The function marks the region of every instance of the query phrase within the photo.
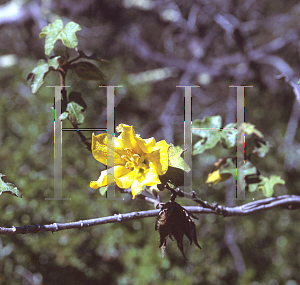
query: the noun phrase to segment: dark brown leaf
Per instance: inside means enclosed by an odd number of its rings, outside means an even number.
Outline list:
[[[190,241],[190,244],[192,244],[192,240],[201,250],[201,248],[197,241],[196,232],[196,227],[191,217],[196,218],[196,217],[188,213],[182,206],[175,202],[167,202],[163,207],[159,213],[156,222],[155,226],[155,230],[159,230],[160,240],[160,247],[162,251],[162,256],[164,259],[164,253],[168,237],[172,238],[173,235],[177,241],[177,245],[186,260],[186,258],[183,249],[183,236],[186,235]]]

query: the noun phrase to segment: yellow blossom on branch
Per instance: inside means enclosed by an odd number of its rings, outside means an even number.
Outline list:
[[[96,136],[93,133],[92,140],[92,153],[95,159],[104,164],[107,165],[107,154],[114,154],[114,180],[118,186],[118,187],[126,189],[131,187],[133,198],[143,190],[143,186],[153,186],[161,183],[159,176],[165,174],[168,168],[168,150],[169,146],[165,140],[156,142],[154,138],[144,139],[140,138],[140,136],[135,134],[133,127],[123,124],[121,124],[115,129],[122,134],[115,138],[104,134],[100,134]],[[97,181],[90,181],[90,187],[94,189],[105,186],[113,181],[111,180],[107,181],[108,170],[103,170]],[[107,147],[112,147],[111,151],[107,152]]]
[[[233,175],[230,173],[220,173],[221,166],[222,167],[228,165],[236,167],[233,164],[232,160],[228,158],[220,158],[215,164],[214,162],[214,166],[212,170],[208,175],[206,182],[207,183],[210,185],[216,184],[221,182],[225,181],[231,177]],[[234,171],[235,173],[235,170]]]
[[[216,184],[222,181],[222,178],[219,172],[219,170],[217,170],[213,172],[208,174],[208,179],[207,177],[206,183],[211,184]]]

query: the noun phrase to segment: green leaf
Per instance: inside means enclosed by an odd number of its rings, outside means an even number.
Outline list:
[[[267,197],[271,197],[273,195],[274,189],[273,189],[276,184],[285,184],[285,182],[280,176],[272,175],[271,174],[270,178],[264,177],[259,177],[262,179],[262,183],[261,181],[258,187],[258,190],[262,190],[264,195]]]
[[[254,192],[258,190],[258,184],[256,183],[252,183],[248,185],[248,188],[249,192]]]
[[[237,136],[238,132],[237,127],[237,123],[230,123],[223,128],[221,134],[221,142],[224,148],[230,148],[236,146],[237,140]]]
[[[241,173],[243,174],[238,177],[237,178],[237,182],[240,187],[243,188],[245,187],[245,182],[246,184],[246,189],[247,189],[251,192],[253,188],[253,184],[256,184],[260,182],[262,180],[258,177],[260,176],[260,172],[257,169],[249,160],[247,160],[240,166],[239,166],[242,171],[244,171]]]
[[[263,177],[257,169],[251,162],[247,160],[244,165],[244,180],[246,184],[246,189],[247,189],[251,192],[256,191],[259,183],[262,181],[260,177]]]
[[[22,198],[22,194],[20,192],[14,184],[8,182],[4,182],[2,179],[2,177],[5,177],[5,175],[1,173],[0,174],[0,196],[3,193],[7,193],[15,196],[18,197]]]
[[[58,60],[59,56],[57,56],[53,58],[48,60],[48,63],[44,60],[39,60],[37,65],[27,76],[27,80],[30,80],[31,88],[33,94],[35,94],[44,82],[44,77],[48,74],[50,70],[57,69],[59,65]]]
[[[269,142],[268,141],[264,143],[264,142],[259,141],[255,142],[257,143],[258,147],[255,148],[257,155],[262,158],[262,157],[266,157],[264,156],[269,152],[270,146]]]
[[[87,80],[94,80],[99,81],[104,80],[105,75],[102,72],[98,67],[93,64],[89,62],[78,62],[80,63],[75,63],[71,65],[71,67],[74,72],[80,79]]]
[[[78,104],[74,102],[69,102],[67,106],[67,112],[69,112],[69,117],[72,123],[78,125],[83,123],[84,121],[83,108]]]
[[[63,112],[59,117],[60,120],[62,121],[67,119],[69,114],[68,112]]]
[[[159,190],[163,190],[166,186],[167,185],[172,188],[174,189],[179,186],[183,186],[184,184],[189,185],[191,184],[190,178],[186,177],[188,180],[189,181],[185,181],[184,172],[182,169],[177,168],[170,166],[169,165],[167,172],[163,175],[159,176],[160,182],[162,183],[157,186]],[[158,186],[161,185],[163,186]]]
[[[71,21],[72,22],[67,23],[65,27],[63,29],[63,24],[62,20],[58,19],[57,20],[45,27],[43,29],[39,36],[41,40],[44,36],[46,36],[45,45],[45,54],[48,55],[50,54],[54,47],[55,42],[60,39],[66,47],[73,48],[74,48],[78,45],[78,41],[76,36],[75,33],[80,30],[81,30],[81,27],[77,24]]]
[[[191,170],[190,168],[185,162],[181,155],[183,151],[181,147],[179,146],[174,147],[173,145],[169,147],[168,152],[169,162],[169,166],[170,166],[181,169],[187,172],[188,172]]]
[[[298,85],[300,85],[300,80],[299,78]]]
[[[244,185],[244,180],[245,180],[250,192],[252,191],[252,192],[256,190],[258,184],[261,180],[259,177],[260,174],[256,167],[249,161],[247,161],[238,167],[242,170],[243,175],[240,177],[236,176],[237,174],[236,164],[234,160],[231,158],[227,158],[225,159],[220,159],[216,164],[215,162],[214,167],[213,169],[209,175],[207,183],[214,184],[224,181],[230,177],[229,174],[238,177],[237,178],[237,182],[240,185]],[[253,183],[257,185],[253,187]],[[217,181],[213,181],[214,178]],[[216,171],[219,170],[218,174]],[[219,176],[218,178],[217,173]],[[214,176],[211,175],[214,174]]]
[[[202,120],[198,119],[194,120],[192,126],[192,133],[196,135],[201,136],[202,135],[201,130],[204,129],[220,129],[222,125],[222,121],[221,116],[215,116],[207,117],[209,116],[204,116],[204,118]]]
[[[221,164],[219,168],[213,169],[213,171],[219,169],[219,173],[222,174],[230,174],[234,176],[236,176],[236,164],[233,160],[232,158],[226,158],[224,162]]]
[[[261,181],[258,183],[254,183],[249,185],[249,191],[252,192],[260,190],[262,190],[264,195],[267,197],[271,197],[273,195],[274,191],[274,187],[276,184],[280,184],[284,185],[285,183],[285,182],[280,176],[272,175],[268,178],[262,175],[259,176],[259,177]]]
[[[84,110],[88,107],[87,106],[85,102],[82,97],[82,94],[81,93],[72,91],[69,95],[69,101],[72,101],[80,105]]]
[[[79,50],[78,52],[81,57],[84,58],[97,61],[99,62],[110,63],[109,61],[101,58],[97,56],[98,55],[94,53],[89,56],[86,55],[83,51]]]
[[[242,166],[244,169],[244,176],[252,175],[257,174],[257,169],[251,162],[247,160],[243,166]]]
[[[260,138],[263,138],[263,134],[258,130],[255,127],[255,125],[253,125],[250,123],[244,123],[243,125],[243,129],[246,135],[252,136],[250,135],[254,134]]]
[[[101,195],[105,195],[107,191],[107,186],[103,186],[105,187],[101,187],[99,188],[99,192]]]
[[[192,128],[192,132],[193,134],[201,137],[201,138],[193,147],[193,155],[199,154],[204,152],[206,149],[210,149],[214,147],[218,142],[223,135],[220,129],[222,125],[222,121],[221,116],[212,116],[210,117],[205,117],[201,120],[197,119],[193,121]]]

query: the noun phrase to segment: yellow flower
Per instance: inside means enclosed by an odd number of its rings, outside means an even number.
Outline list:
[[[144,139],[140,138],[140,136],[135,134],[133,127],[121,123],[116,129],[117,131],[122,133],[118,137],[114,138],[106,134],[102,134],[95,136],[93,133],[92,140],[92,152],[95,159],[107,166],[107,147],[114,147],[108,153],[110,154],[114,154],[114,179],[119,188],[131,188],[133,198],[143,190],[143,186],[152,186],[161,183],[159,176],[165,174],[168,168],[168,150],[169,146],[165,140],[156,142],[154,138]],[[107,182],[108,170],[103,170],[97,181],[90,181],[90,187],[94,189],[105,186],[114,181],[110,178]]]
[[[211,184],[216,184],[222,181],[222,178],[219,172],[219,170],[217,170],[213,172],[208,174],[208,179],[207,177],[206,183]]]
[[[220,175],[220,170],[218,169],[210,173],[209,172],[206,182],[207,183],[210,185],[218,184],[219,183],[225,181],[231,177],[232,175],[233,174],[225,173],[221,173]]]

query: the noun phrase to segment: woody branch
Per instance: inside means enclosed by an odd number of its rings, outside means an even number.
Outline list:
[[[273,209],[278,207],[290,210],[300,209],[300,196],[292,195],[285,195],[281,196],[263,199],[245,204],[241,206],[231,207],[226,207],[222,205],[217,205],[215,202],[213,206],[210,205],[209,208],[201,206],[188,206],[184,207],[189,213],[208,214],[212,214],[221,215],[225,217],[242,216],[250,215],[255,213]],[[68,229],[79,229],[98,225],[125,221],[150,217],[156,217],[159,212],[158,208],[155,210],[142,211],[123,214],[116,214],[112,216],[78,221],[67,223],[55,223],[47,225],[27,225],[20,227],[14,227],[8,228],[0,227],[0,234],[5,235],[12,235],[34,233],[50,231],[55,232]]]

